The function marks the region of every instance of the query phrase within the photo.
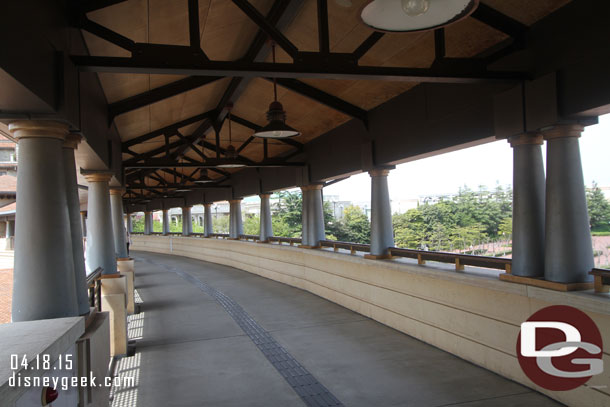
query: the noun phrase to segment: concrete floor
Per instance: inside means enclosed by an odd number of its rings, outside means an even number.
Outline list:
[[[181,257],[139,252],[131,254],[136,258],[136,289],[141,299],[140,314],[130,317],[130,335],[136,339],[136,355],[122,359],[117,370],[120,376],[136,376],[135,387],[115,390],[113,406],[306,406],[300,397],[220,304],[193,284],[171,270],[176,269],[189,274],[233,299],[345,406],[460,406],[464,407],[555,406],[559,404],[522,386],[314,295],[237,269]]]

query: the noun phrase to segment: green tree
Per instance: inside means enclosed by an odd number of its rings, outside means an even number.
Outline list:
[[[592,188],[587,191],[587,201],[591,230],[596,231],[610,231],[610,203],[605,198],[604,194],[598,186],[596,182],[593,182]]]
[[[340,221],[334,220],[327,223],[327,231],[338,240],[356,243],[368,244],[370,241],[370,223],[366,215],[360,207],[356,206],[350,206],[344,209],[344,216]],[[332,212],[330,209],[328,212],[329,217],[332,218]]]
[[[244,234],[249,235],[259,235],[260,233],[260,217],[257,215],[246,215],[244,220],[243,225]]]

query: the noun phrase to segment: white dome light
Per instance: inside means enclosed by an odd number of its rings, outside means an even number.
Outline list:
[[[472,13],[478,5],[479,0],[373,0],[362,9],[361,18],[365,24],[378,31],[397,32],[406,32],[430,30],[456,22]]]

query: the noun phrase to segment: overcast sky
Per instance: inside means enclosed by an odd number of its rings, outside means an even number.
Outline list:
[[[512,186],[512,149],[506,140],[494,142],[399,165],[389,175],[390,196],[392,200],[399,200],[415,198],[419,196],[455,193],[462,186],[466,185],[473,189],[478,189],[479,184],[493,189],[497,184]],[[600,117],[598,125],[587,127],[580,140],[580,144],[585,183],[589,186],[595,180],[599,186],[610,186],[610,115]],[[360,174],[325,188],[324,195],[339,195],[340,200],[347,200],[357,202],[370,201],[370,178],[368,174]],[[543,146],[543,157],[545,152]]]

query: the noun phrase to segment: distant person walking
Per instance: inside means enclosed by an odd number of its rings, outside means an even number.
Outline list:
[[[126,231],[126,239],[127,253],[129,257],[130,250],[130,246],[132,243],[131,236],[129,232],[130,231]]]

